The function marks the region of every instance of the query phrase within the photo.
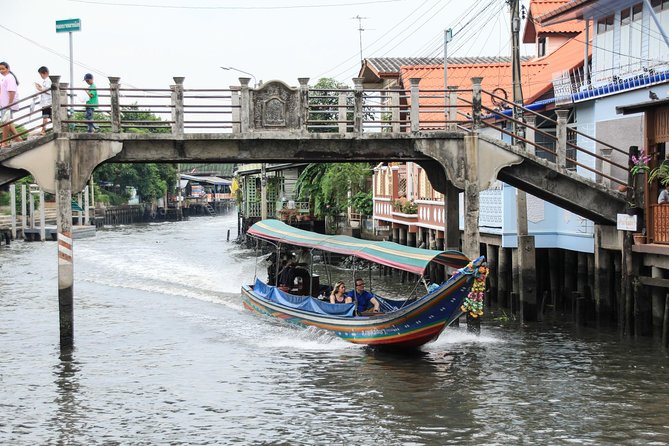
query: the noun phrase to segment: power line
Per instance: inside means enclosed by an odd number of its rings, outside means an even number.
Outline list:
[[[407,1],[405,0],[374,0],[345,3],[314,5],[298,5],[276,6],[191,6],[169,5],[157,5],[134,3],[123,3],[103,1],[87,0],[68,0],[72,2],[108,6],[131,7],[156,8],[161,9],[179,9],[202,10],[276,10],[299,9],[305,9],[357,6],[382,3],[389,3]]]

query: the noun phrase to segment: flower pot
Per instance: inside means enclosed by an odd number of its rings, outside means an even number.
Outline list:
[[[633,236],[634,244],[638,245],[645,244],[646,244],[646,236],[640,233],[634,233]]]

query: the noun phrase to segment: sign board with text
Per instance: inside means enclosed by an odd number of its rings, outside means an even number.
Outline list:
[[[56,23],[56,33],[68,32],[81,31],[81,22],[79,18],[75,19],[57,20]]]
[[[617,230],[632,231],[637,232],[637,216],[635,215],[621,214],[617,214]]]

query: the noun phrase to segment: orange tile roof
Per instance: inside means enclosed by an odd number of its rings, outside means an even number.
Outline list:
[[[583,30],[584,26],[582,20],[574,20],[548,26],[544,26],[537,22],[537,18],[561,7],[570,2],[570,0],[534,0],[530,3],[528,16],[522,39],[523,43],[535,43],[537,35],[553,33],[567,34],[572,33],[578,33]]]
[[[570,40],[546,57],[521,63],[521,79],[524,101],[525,105],[535,102],[552,89],[553,75],[576,68],[583,64],[583,32]],[[448,66],[448,86],[456,86],[460,89],[471,89],[471,77],[482,77],[482,89],[489,92],[499,88],[506,92],[507,98],[512,100],[512,72],[510,63],[499,63],[495,64],[465,64]],[[439,65],[421,66],[403,66],[400,71],[401,81],[405,90],[409,90],[409,78],[422,78],[419,86],[420,90],[443,90],[444,79],[443,66]],[[427,114],[420,117],[421,122],[443,119],[435,114]],[[484,106],[494,108],[490,96],[483,94],[482,101]],[[421,99],[421,106],[433,103],[437,104],[444,101],[437,100]],[[498,97],[505,95],[498,89],[495,93]]]

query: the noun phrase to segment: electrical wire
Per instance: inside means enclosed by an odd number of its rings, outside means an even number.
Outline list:
[[[407,0],[373,0],[345,3],[314,5],[260,6],[193,6],[171,5],[154,5],[138,3],[124,3],[90,0],[68,0],[71,2],[107,6],[130,7],[156,8],[159,9],[179,9],[202,10],[277,10],[300,9],[305,9],[324,8],[358,6],[371,4],[386,3],[402,2]]]

